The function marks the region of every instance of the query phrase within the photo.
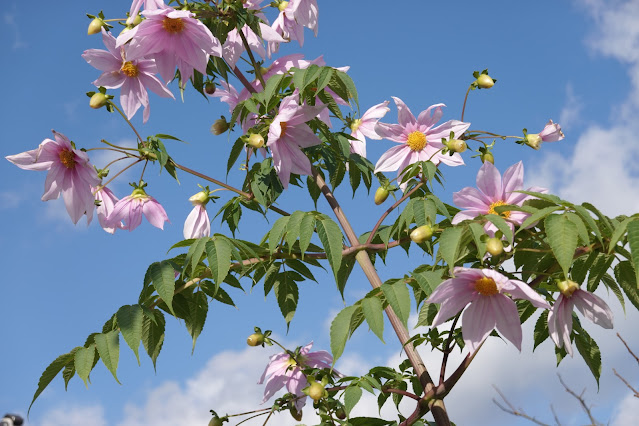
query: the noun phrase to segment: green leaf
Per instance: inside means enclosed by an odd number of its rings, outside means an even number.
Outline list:
[[[430,326],[434,318],[438,311],[437,307],[431,303],[423,303],[420,309],[417,323],[415,327],[416,328],[420,326]]]
[[[211,271],[212,277],[217,287],[219,287],[224,280],[230,270],[230,266],[232,247],[225,237],[215,236],[206,243],[206,251],[209,264]]]
[[[639,280],[639,220],[633,220],[628,223],[627,227],[627,231],[628,241],[630,248],[632,260],[635,270],[637,283]]]
[[[206,243],[211,239],[208,237],[203,237],[205,238],[200,238],[194,241],[192,245],[190,246],[185,259],[185,266],[190,265],[191,275],[195,274],[195,270],[199,263],[201,259],[205,249]],[[186,270],[186,266],[184,269]]]
[[[117,383],[120,384],[116,374],[119,358],[119,333],[116,329],[105,334],[99,334],[95,336],[95,343],[99,354],[104,364],[114,377]]]
[[[200,335],[205,323],[208,311],[208,300],[203,291],[198,291],[187,299],[188,313],[185,318],[185,325],[192,338],[192,354],[193,354],[197,338]]]
[[[619,286],[615,280],[608,274],[604,274],[602,280],[607,287],[608,288],[613,291],[613,292],[618,299],[622,307],[624,314],[626,313],[624,296]]]
[[[481,240],[482,236],[486,235],[484,230],[482,226],[478,223],[474,222],[469,222],[468,226],[470,230],[477,249],[477,259],[483,259],[486,252],[486,243]]]
[[[172,301],[175,289],[175,273],[171,264],[167,261],[163,261],[161,262],[152,264],[150,267],[150,275],[154,286],[161,299],[165,302],[173,314]]]
[[[415,222],[417,226],[432,224],[436,222],[436,218],[437,208],[433,200],[418,199],[414,199],[412,205],[413,213]]]
[[[487,214],[489,215],[485,215],[486,219],[495,225],[502,233],[507,239],[510,244],[514,243],[513,242],[513,233],[511,228],[504,218],[499,215],[491,214]]]
[[[362,395],[362,389],[357,386],[350,386],[345,389],[344,394],[344,407],[347,414],[349,416],[352,410],[359,401]]]
[[[350,325],[352,316],[356,309],[356,306],[348,306],[338,313],[336,317],[332,321],[330,329],[331,351],[333,355],[333,363],[334,365],[341,356],[343,352],[348,338],[350,334]]]
[[[630,261],[622,261],[617,264],[614,269],[614,274],[617,281],[620,285],[629,301],[639,310],[639,294],[637,288],[637,283],[635,271]]]
[[[294,211],[288,219],[286,230],[285,238],[289,248],[289,253],[290,255],[293,245],[300,235],[301,229],[301,223],[305,216],[306,216],[306,212],[300,211]]]
[[[582,219],[586,224],[592,232],[594,232],[600,242],[602,241],[602,237],[601,232],[597,224],[594,220],[590,214],[587,209],[582,206],[578,205],[571,206]]]
[[[535,223],[549,215],[555,211],[561,208],[557,206],[550,206],[537,211],[527,218],[520,226],[516,233],[518,233],[527,228],[531,225]]]
[[[296,311],[297,305],[298,305],[299,293],[298,287],[296,283],[291,277],[288,272],[281,274],[281,279],[276,282],[273,288],[276,297],[282,314],[287,324],[287,330]]]
[[[578,242],[577,226],[563,215],[550,215],[545,220],[545,227],[548,241],[553,253],[564,273],[565,277],[568,277],[568,274]]]
[[[386,283],[382,284],[381,288],[387,301],[395,313],[403,323],[407,327],[407,322],[410,315],[410,295],[408,289],[404,280],[399,280],[392,284]]]
[[[302,219],[300,226],[299,243],[300,250],[303,255],[305,253],[310,243],[313,234],[315,229],[315,225],[316,219],[312,214],[306,214]]]
[[[385,426],[395,424],[394,422],[378,418],[362,417],[355,417],[348,420],[350,426]]]
[[[288,216],[283,216],[276,221],[273,226],[271,230],[269,231],[268,240],[269,249],[271,253],[274,253],[279,245],[286,230],[286,228],[289,218]]]
[[[587,291],[594,292],[597,288],[602,278],[610,267],[615,258],[614,255],[608,256],[600,252],[590,269],[588,274]]]
[[[378,297],[372,296],[371,297],[367,297],[361,300],[361,307],[366,321],[370,328],[379,338],[384,343],[383,334],[384,327],[383,306],[381,301]]]
[[[533,352],[537,347],[537,346],[547,339],[548,339],[549,335],[548,326],[547,324],[548,310],[544,310],[540,317],[538,319],[535,325],[534,332],[534,343]]]
[[[74,360],[74,354],[75,353],[71,352],[66,354],[61,355],[54,360],[44,371],[41,376],[38,382],[38,386],[30,405],[28,411],[29,413],[33,404],[37,398],[48,385],[66,365]]]
[[[74,355],[74,365],[79,377],[82,379],[86,387],[88,388],[89,375],[92,369],[95,356],[95,346],[91,344],[88,348],[82,347],[78,348]]]
[[[427,297],[442,283],[442,278],[443,268],[435,271],[413,272],[412,275],[415,279],[420,287]]]
[[[608,254],[612,253],[616,245],[626,231],[629,222],[635,220],[635,218],[629,217],[620,223],[615,229],[610,239],[609,244]]]
[[[227,168],[226,172],[227,176],[235,163],[246,146],[245,142],[241,138],[237,138],[232,147],[227,162]]]
[[[585,361],[596,380],[599,387],[599,380],[601,373],[601,352],[595,340],[591,338],[585,330],[581,329],[579,334],[575,335],[575,342],[577,349]]]
[[[563,215],[576,225],[578,233],[580,244],[586,245],[590,243],[590,235],[584,224],[583,220],[579,216],[571,212],[567,212]]]
[[[69,381],[73,378],[76,372],[74,362],[72,361],[66,365],[62,373],[63,378],[65,383],[65,392],[68,388],[68,385]]]
[[[439,245],[438,254],[447,264],[451,270],[455,264],[459,243],[462,235],[463,227],[451,227],[445,229],[442,233],[439,239]]]
[[[327,255],[328,260],[337,281],[337,275],[340,268],[342,256],[342,250],[343,246],[342,241],[342,233],[338,225],[330,219],[326,218],[323,218],[316,222],[317,233]]]
[[[156,369],[156,362],[163,345],[165,334],[165,321],[163,313],[158,309],[154,309],[152,312],[153,318],[147,315],[143,316],[142,333],[142,342],[146,351],[153,363],[154,369]]]
[[[138,351],[142,336],[143,314],[142,308],[138,305],[125,305],[118,310],[116,314],[117,321],[124,339],[128,345],[133,351],[140,366],[139,354]]]

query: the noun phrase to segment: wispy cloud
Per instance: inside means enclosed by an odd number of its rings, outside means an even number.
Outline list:
[[[564,130],[569,130],[579,123],[581,119],[581,114],[583,107],[581,100],[575,93],[573,86],[569,83],[566,87],[566,97],[564,106],[560,114],[559,122]]]
[[[13,36],[11,47],[14,51],[15,50],[28,47],[28,44],[24,40],[21,35],[20,28],[16,20],[16,16],[17,16],[15,12],[3,12],[3,20],[5,27],[11,31]]]

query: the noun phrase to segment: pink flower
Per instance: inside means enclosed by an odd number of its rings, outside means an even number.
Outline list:
[[[165,81],[171,80],[174,76],[176,66],[180,71],[181,78],[183,83],[192,77],[194,68],[206,76],[206,68],[210,55],[222,57],[222,49],[219,42],[205,25],[195,18],[193,13],[185,10],[176,10],[167,6],[153,10],[146,10],[142,13],[147,19],[134,28],[122,34],[117,38],[116,47],[120,47],[130,41],[130,45],[127,51],[127,59],[131,61],[145,57],[154,58],[160,74]]]
[[[318,32],[318,8],[316,0],[294,0],[290,2],[294,4],[294,16],[297,23],[314,31],[314,34],[317,38]]]
[[[236,89],[230,84],[223,80],[219,83],[222,87],[222,89],[218,89],[210,96],[215,97],[219,97],[221,102],[226,102],[229,106],[229,112],[232,113],[238,103],[248,98],[248,97],[242,99],[239,95]],[[245,93],[250,96],[248,91]]]
[[[274,167],[283,186],[287,189],[290,179],[290,174],[312,175],[311,165],[307,156],[302,152],[302,148],[307,148],[321,143],[320,139],[316,136],[306,123],[318,115],[325,106],[299,106],[298,101],[299,94],[297,89],[293,94],[283,99],[278,113],[269,128],[267,145],[270,149],[272,154]]]
[[[460,137],[468,128],[471,124],[455,120],[448,121],[436,127],[433,127],[443,114],[442,109],[445,105],[441,104],[432,105],[426,110],[419,114],[417,120],[401,99],[393,97],[398,109],[398,124],[376,123],[375,132],[381,137],[402,144],[389,150],[381,156],[376,165],[374,173],[398,170],[398,176],[408,166],[419,161],[431,161],[435,164],[443,163],[452,166],[456,166],[465,164],[458,152],[451,156],[440,152],[444,145],[440,142],[444,138],[448,139],[452,130],[455,138]]]
[[[280,35],[267,25],[260,22],[259,25],[261,33],[261,39],[247,24],[241,29],[252,51],[265,59],[266,55],[266,51],[262,43],[262,39],[268,42],[287,42]],[[245,49],[242,39],[236,28],[229,32],[226,40],[223,46],[224,58],[232,69],[233,68]]]
[[[160,96],[174,98],[173,94],[165,86],[155,75],[157,69],[154,60],[144,59],[126,61],[128,46],[116,48],[116,39],[103,29],[103,41],[108,50],[90,49],[85,51],[82,56],[89,64],[103,72],[101,76],[92,83],[96,86],[103,86],[108,89],[121,88],[120,102],[128,119],[132,118],[140,106],[144,106],[143,120],[146,124],[150,114],[149,100],[147,88]]]
[[[560,125],[555,123],[550,119],[544,128],[539,134],[526,134],[524,139],[524,143],[529,146],[536,150],[540,149],[542,142],[553,142],[561,140],[565,137],[561,129]]]
[[[131,25],[137,16],[142,5],[144,4],[145,10],[155,10],[159,8],[164,8],[165,6],[163,0],[133,0],[129,13],[129,17],[126,21],[126,25]]]
[[[210,236],[210,222],[208,214],[205,207],[210,198],[208,187],[190,197],[189,200],[194,206],[191,212],[186,219],[183,230],[184,239],[190,239],[206,237]]]
[[[571,339],[572,323],[572,312],[575,307],[588,319],[592,322],[604,328],[609,329],[613,328],[613,314],[608,305],[599,297],[589,292],[580,289],[577,284],[571,281],[565,281],[559,284],[561,292],[548,315],[548,327],[550,336],[558,348],[565,347],[567,353],[573,356]]]
[[[375,130],[375,126],[380,119],[384,117],[386,113],[390,110],[387,106],[390,101],[385,101],[368,109],[360,119],[353,120],[351,124],[351,136],[357,138],[357,140],[350,140],[351,148],[351,152],[366,157],[366,137],[377,140],[382,139]]]
[[[477,188],[467,187],[453,194],[453,203],[464,210],[456,214],[451,223],[456,224],[468,219],[471,220],[480,215],[497,214],[495,207],[509,204],[521,206],[525,201],[535,197],[514,191],[523,189],[523,177],[524,171],[522,161],[508,168],[502,177],[496,167],[486,160],[479,171],[476,180]],[[514,224],[519,225],[531,214],[518,211],[500,213],[514,231]],[[499,229],[489,221],[484,228],[491,237]],[[531,187],[527,191],[546,193],[548,189],[537,187]]]
[[[441,307],[434,319],[432,326],[436,327],[454,316],[470,304],[464,313],[462,319],[462,334],[465,343],[473,353],[490,333],[495,328],[521,351],[522,332],[519,315],[516,305],[512,299],[503,293],[508,293],[512,298],[529,300],[536,307],[550,310],[550,305],[541,298],[535,291],[522,281],[510,279],[495,271],[488,269],[474,269],[457,267],[453,270],[456,276],[441,283],[426,301],[426,303],[440,303]]]
[[[304,27],[296,21],[295,16],[296,2],[294,1],[280,3],[280,12],[278,16],[271,26],[273,30],[283,38],[287,42],[293,40],[297,40],[301,46],[303,46],[304,40]],[[279,42],[275,41],[268,42],[268,53],[269,57],[279,50]]]
[[[285,385],[289,393],[300,396],[304,396],[302,389],[306,387],[308,383],[302,369],[307,367],[314,368],[331,368],[332,357],[327,351],[321,351],[309,352],[314,342],[311,342],[300,349],[299,354],[293,359],[289,353],[283,352],[272,356],[258,383],[263,384],[266,378],[266,385],[264,393],[263,403],[269,399],[279,390]],[[296,400],[295,404],[298,411],[305,405],[305,397]]]
[[[141,224],[143,214],[152,225],[163,230],[164,223],[169,221],[168,217],[163,207],[154,198],[147,195],[143,188],[144,184],[134,189],[131,195],[124,197],[115,204],[111,213],[107,218],[108,223],[113,224],[123,220],[127,224],[122,228],[132,231]]]
[[[100,203],[96,207],[96,212],[100,226],[107,232],[113,234],[116,229],[126,229],[123,223],[119,221],[116,223],[112,223],[107,219],[114,209],[115,204],[119,201],[118,199],[108,187],[101,187],[99,190],[95,191],[95,199]]]
[[[94,198],[91,187],[99,185],[100,181],[95,170],[89,161],[89,157],[85,152],[75,149],[67,137],[60,133],[53,131],[55,140],[45,139],[37,149],[5,157],[9,161],[23,169],[28,170],[48,171],[45,182],[45,187],[42,200],[46,201],[59,198],[62,193],[66,209],[75,225],[83,215],[87,214],[87,223],[92,219],[94,204]]]

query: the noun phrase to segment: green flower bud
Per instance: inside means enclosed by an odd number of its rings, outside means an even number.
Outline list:
[[[493,164],[494,164],[494,157],[492,153],[488,151],[486,152],[482,152],[480,156],[482,163],[489,162]]]
[[[207,82],[204,88],[204,90],[208,95],[212,95],[215,93],[216,89],[216,85],[212,82]]]
[[[139,13],[133,20],[131,23],[132,26],[136,26],[140,24],[142,21],[142,17]]]
[[[308,391],[308,396],[316,402],[323,398],[327,393],[324,387],[321,383],[317,382],[314,382],[310,384]]]
[[[220,119],[216,120],[212,126],[211,127],[211,132],[215,135],[219,135],[225,132],[229,129],[229,124],[223,116]]]
[[[285,10],[289,3],[289,1],[283,1],[278,4],[278,9],[281,13],[282,12]]]
[[[499,239],[494,237],[487,240],[486,241],[486,248],[487,252],[491,254],[491,256],[498,256],[502,254],[504,249],[502,241]]]
[[[482,74],[477,78],[476,82],[478,87],[482,89],[488,89],[494,86],[494,80],[487,74]]]
[[[376,205],[379,205],[385,202],[389,195],[389,190],[384,187],[379,187],[376,191],[374,197],[374,201]]]
[[[103,106],[107,105],[109,99],[108,96],[100,92],[96,92],[90,99],[90,103],[89,104],[91,108],[96,109],[102,108]]]
[[[264,139],[261,134],[250,134],[249,138],[248,139],[248,145],[254,148],[260,148],[264,146]]]
[[[538,134],[527,134],[525,138],[525,144],[536,150],[539,150],[543,141],[540,135]]]
[[[579,284],[573,281],[569,280],[565,280],[557,283],[560,292],[566,297],[571,297],[574,292],[578,289],[579,289]]]
[[[261,333],[255,333],[250,335],[247,339],[247,344],[250,346],[255,346],[262,345],[264,342],[264,335]]]
[[[343,407],[339,407],[335,412],[336,417],[341,420],[344,420],[347,416],[345,411]]]
[[[209,421],[208,426],[223,426],[223,422],[222,421],[219,417],[215,416]]]
[[[88,27],[87,35],[92,35],[97,34],[101,32],[101,28],[105,25],[105,23],[102,19],[98,18],[94,18]]]
[[[189,198],[189,201],[194,205],[205,205],[209,200],[209,191],[205,189],[205,190],[199,192],[193,195]]]
[[[424,225],[415,229],[410,233],[410,237],[412,241],[419,244],[424,242],[432,237],[433,233],[433,228],[429,225]]]
[[[467,149],[467,145],[465,141],[457,139],[453,139],[449,141],[448,142],[447,146],[449,150],[457,153],[461,153],[465,151]]]

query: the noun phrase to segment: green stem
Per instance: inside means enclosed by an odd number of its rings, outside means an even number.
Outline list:
[[[238,29],[238,33],[242,40],[244,47],[248,54],[254,69],[257,77],[261,83],[263,88],[265,88],[265,82],[261,73],[261,70],[256,61],[246,38],[241,29]]]
[[[117,105],[110,100],[109,99],[109,104],[111,104],[120,114],[123,118],[129,125],[138,138],[141,144],[142,142],[143,144],[143,140],[137,130],[126,116],[120,109]]]
[[[471,89],[472,85],[470,86],[469,86],[465,95],[465,96],[462,109],[461,118],[460,122],[461,120],[463,123],[464,118],[465,110],[468,97],[469,93]]]

